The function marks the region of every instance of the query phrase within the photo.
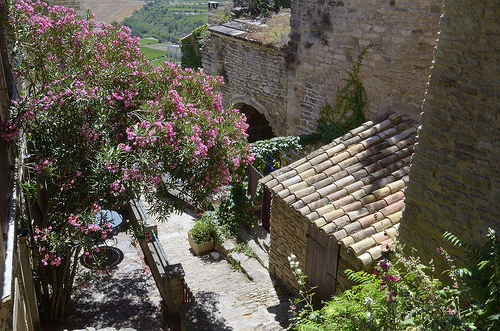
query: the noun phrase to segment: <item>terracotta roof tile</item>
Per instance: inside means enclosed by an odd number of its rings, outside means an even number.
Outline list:
[[[351,203],[355,201],[354,197],[351,195],[347,195],[331,203],[338,209]]]
[[[279,192],[278,193],[277,195],[281,198],[284,198],[290,195],[290,193],[288,189],[285,189]]]
[[[330,148],[326,150],[326,155],[327,153],[328,157],[331,157],[337,154],[341,151],[345,149],[345,146],[341,144],[340,145],[336,145],[331,148]]]
[[[319,164],[314,166],[313,168],[315,172],[316,173],[320,173],[326,169],[330,168],[333,164],[331,160],[327,160]]]
[[[340,209],[336,209],[323,215],[323,219],[324,218],[326,223],[329,223],[345,214],[344,210]]]
[[[265,185],[276,195],[272,198],[280,198],[333,239],[338,241],[360,260],[363,264],[367,265],[386,252],[392,243],[392,239],[386,234],[396,234],[404,205],[404,192],[408,178],[409,165],[416,141],[418,125],[410,117],[395,113],[379,123],[367,122],[343,136],[318,149],[306,157],[291,164],[283,170],[274,172],[259,181]]]
[[[340,217],[333,220],[332,223],[334,223],[339,229],[341,228],[345,228],[346,225],[350,224],[350,220],[348,216],[346,215],[344,215]],[[347,235],[347,232],[346,233]]]
[[[328,177],[336,175],[334,178],[336,181],[336,177],[340,176],[338,175],[336,174],[343,173],[348,173],[344,170],[340,167],[341,166],[335,165],[334,166],[330,168],[325,170],[324,172]]]
[[[331,184],[333,184],[334,180],[332,177],[326,177],[322,180],[318,181],[313,184],[314,188],[318,190]]]
[[[325,197],[338,190],[338,187],[333,183],[327,186],[317,190],[318,193],[323,197]]]
[[[301,173],[299,173],[299,176],[303,179],[301,180],[305,180],[311,177],[316,174],[316,173],[315,169],[311,168]],[[306,182],[305,182],[306,184],[308,183]]]
[[[280,175],[275,178],[280,182],[283,182],[291,178],[295,177],[299,177],[296,170],[294,169],[291,170]]]
[[[303,197],[302,200],[304,203],[309,204],[316,200],[320,198],[320,195],[316,192],[315,192],[311,194]]]
[[[359,199],[360,203],[361,201],[363,205],[369,204],[373,202],[376,201],[376,197],[372,194],[371,194],[364,196],[365,197]],[[365,191],[364,188],[363,191]],[[366,195],[366,192],[365,193]]]
[[[332,163],[333,164],[337,164],[342,161],[346,159],[351,157],[351,155],[346,151],[345,151],[341,153],[332,157],[330,160]]]
[[[323,172],[324,173],[320,173],[308,178],[305,180],[309,185],[313,185],[317,182],[321,181],[329,177]]]
[[[358,190],[365,185],[364,184],[361,180],[359,180],[352,183],[350,184],[345,187],[345,188],[349,193],[354,192]],[[359,199],[357,198],[355,197],[355,199]]]
[[[372,224],[370,227],[371,228],[375,229],[376,232],[382,232],[393,226],[393,224],[389,218],[385,218],[381,220]]]

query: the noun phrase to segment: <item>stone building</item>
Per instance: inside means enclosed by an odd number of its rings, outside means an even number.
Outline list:
[[[496,0],[468,1],[456,0],[445,0],[445,12],[440,21],[440,35],[423,107],[418,143],[412,162],[406,200],[407,204],[401,223],[401,238],[409,246],[416,247],[422,255],[433,257],[435,261],[441,261],[437,255],[436,248],[443,245],[455,254],[461,256],[459,251],[450,247],[442,238],[444,231],[450,231],[458,237],[473,243],[484,243],[487,239],[486,235],[489,227],[500,231],[500,2]]]
[[[225,105],[234,102],[239,105],[249,105],[266,119],[275,135],[285,135],[314,132],[319,112],[326,103],[334,104],[337,92],[343,85],[343,80],[347,78],[352,62],[363,49],[368,47],[361,69],[360,78],[367,91],[368,105],[365,116],[371,120],[383,114],[404,111],[416,118],[420,111],[438,34],[438,23],[442,8],[442,0],[409,1],[369,0],[334,1],[292,0],[291,11],[291,39],[287,47],[260,46],[247,38],[246,33],[249,29],[244,25],[245,20],[236,20],[217,26],[210,27],[211,37],[206,43],[203,64],[206,73],[225,76],[226,84],[222,91]]]
[[[380,234],[396,232],[406,247],[415,247],[420,255],[438,262],[437,267],[442,270],[435,248],[443,246],[460,259],[464,254],[450,245],[441,237],[446,230],[473,244],[483,244],[487,239],[486,235],[489,227],[498,230],[500,223],[500,2],[492,0],[475,1],[445,0],[444,14],[440,21],[440,37],[434,52],[434,61],[423,106],[417,141],[410,168],[406,154],[400,180],[392,173],[392,179],[380,178],[381,186],[369,193],[366,189],[376,182],[367,181],[359,171],[364,168],[364,176],[370,175],[370,166],[363,158],[367,145],[375,137],[353,138],[364,133],[382,134],[366,127],[370,122],[303,159],[262,179],[262,183],[272,191],[270,271],[292,288],[297,288],[286,259],[292,251],[297,255],[300,265],[312,279],[312,285],[318,285],[323,297],[333,293],[338,285],[349,285],[341,273],[347,268],[362,269],[381,256],[390,240]],[[386,139],[396,146],[388,147],[388,158],[397,163],[402,141],[415,137],[397,135]],[[387,173],[394,171],[391,164],[382,164],[381,171]],[[319,274],[311,264],[326,271]],[[404,185],[392,184],[402,180]],[[381,227],[380,218],[386,223]],[[375,218],[377,210],[382,214]]]
[[[410,160],[416,139],[417,123],[409,115],[394,114],[379,123],[368,122],[301,159],[261,179],[261,183],[272,193],[271,216],[271,244],[269,254],[269,271],[289,287],[297,290],[298,286],[287,259],[292,253],[296,255],[301,269],[305,271],[311,286],[315,286],[315,300],[328,300],[338,287],[345,289],[351,285],[343,273],[347,269],[362,270],[378,260],[387,249],[396,235],[404,203],[404,192],[408,178]]]
[[[288,84],[287,69],[284,59],[287,52],[271,47],[266,47],[247,38],[247,23],[243,21],[233,21],[227,24],[209,27],[211,34],[209,42],[205,42],[203,50],[203,67],[206,72],[224,77],[223,100],[225,106],[232,104],[247,115],[250,130],[255,130],[258,136],[249,131],[249,138],[253,140],[262,139],[268,139],[277,136],[287,135],[287,126],[283,119],[283,111],[286,110]]]

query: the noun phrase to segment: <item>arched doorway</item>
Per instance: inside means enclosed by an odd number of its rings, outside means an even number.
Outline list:
[[[264,115],[260,113],[257,109],[250,105],[246,104],[240,104],[235,107],[240,110],[240,112],[244,113],[247,118],[247,123],[249,127],[247,131],[248,135],[248,142],[254,142],[260,140],[266,140],[275,137],[273,133],[272,129]]]

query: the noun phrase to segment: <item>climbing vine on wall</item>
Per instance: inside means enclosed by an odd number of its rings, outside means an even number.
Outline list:
[[[193,31],[190,36],[185,38],[181,39],[181,44],[180,46],[182,54],[181,61],[181,66],[184,68],[188,68],[197,69],[202,67],[202,55],[200,50],[203,45],[203,38],[208,32],[208,25],[204,24]]]
[[[324,105],[319,117],[316,132],[301,137],[301,141],[304,145],[309,144],[314,144],[320,141],[324,143],[329,143],[334,139],[361,125],[366,119],[363,111],[367,104],[366,97],[366,92],[358,76],[362,61],[367,49],[366,47],[357,57],[352,66],[351,72],[348,72],[349,76],[344,87],[337,92],[336,102],[333,106],[328,103]]]

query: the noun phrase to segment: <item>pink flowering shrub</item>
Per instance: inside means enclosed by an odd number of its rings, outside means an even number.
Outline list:
[[[89,20],[79,19],[71,9],[59,6],[49,7],[45,3],[16,0],[10,5],[6,32],[15,44],[12,67],[13,75],[22,82],[25,88],[11,105],[8,118],[0,123],[0,137],[6,140],[19,140],[24,133],[27,144],[26,154],[30,155],[29,176],[24,184],[26,195],[29,199],[34,272],[41,285],[37,288],[42,308],[50,307],[50,319],[62,319],[72,287],[77,254],[80,249],[87,251],[85,238],[103,230],[81,220],[92,219],[96,204],[109,209],[120,209],[136,194],[143,193],[156,211],[163,216],[177,206],[167,202],[161,197],[174,188],[196,205],[203,207],[231,180],[231,172],[253,160],[246,138],[246,118],[236,110],[223,108],[221,95],[217,92],[223,78],[208,76],[201,71],[185,70],[170,62],[159,68],[151,66],[140,52],[138,40],[130,36],[129,29],[104,24],[97,26]],[[50,268],[57,268],[53,274]]]

